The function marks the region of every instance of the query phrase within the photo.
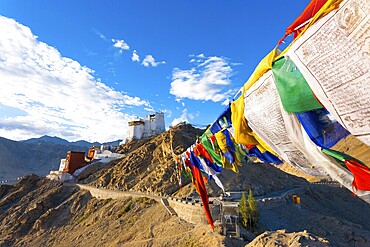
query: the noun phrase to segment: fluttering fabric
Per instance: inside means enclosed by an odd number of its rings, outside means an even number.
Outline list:
[[[240,144],[249,145],[257,145],[258,143],[252,134],[251,135],[252,131],[250,128],[247,123],[247,121],[244,116],[244,96],[243,93],[240,97],[231,103],[231,119],[232,125],[234,129],[234,138],[236,142],[236,143]]]
[[[194,177],[194,183],[201,198],[204,209],[206,216],[208,222],[212,228],[212,230],[214,230],[214,226],[212,217],[210,212],[209,205],[209,200],[208,195],[204,182],[203,177],[201,174],[200,169],[196,165],[200,166],[201,165],[197,162],[193,153],[190,153],[190,156],[191,162],[189,161],[188,163],[192,170],[192,173]]]
[[[212,125],[198,138],[196,142],[180,160],[184,165],[177,164],[178,169],[182,169],[186,176],[192,175],[192,180],[202,200],[207,219],[214,230],[213,222],[208,205],[208,197],[203,180],[213,180],[224,191],[224,187],[217,175],[225,168],[238,172],[238,167],[247,156],[255,156],[264,162],[279,164],[284,160],[312,175],[314,171],[318,171],[319,175],[329,175],[350,189],[352,184],[353,190],[370,190],[370,168],[357,159],[340,152],[329,149],[349,134],[322,106],[327,104],[319,96],[315,90],[317,98],[312,91],[311,78],[306,77],[305,70],[301,69],[307,80],[291,59],[295,59],[289,48],[294,46],[289,46],[281,53],[276,47],[260,62],[251,76],[241,89],[241,96],[231,102]],[[298,44],[298,40],[307,29],[318,20],[334,9],[338,7],[342,0],[312,0],[303,12],[287,29],[284,37],[292,33],[295,39],[293,43]],[[265,77],[259,81],[267,73],[269,78]],[[202,173],[208,175],[203,178]],[[295,60],[298,66],[299,61]]]
[[[304,27],[298,27],[300,26],[311,19],[320,9],[327,1],[328,0],[312,0],[307,6],[297,19],[287,28],[285,34],[282,39],[279,40],[278,45],[282,43],[285,38],[289,35],[293,33],[294,35],[294,40],[299,35]]]
[[[344,162],[347,167],[352,173],[354,175],[354,179],[352,183],[352,185],[355,191],[360,190],[369,191],[370,189],[370,169],[357,161],[353,160],[344,160]]]
[[[341,162],[342,165],[344,165],[344,160],[355,160],[361,164],[365,166],[366,166],[363,162],[347,154],[336,150],[330,149],[328,149],[322,148],[322,152],[334,158],[338,161]]]
[[[215,149],[218,149],[216,143],[212,143],[211,135],[212,136],[213,136],[211,132],[208,130],[200,137],[200,141],[204,148],[205,148],[209,155],[212,159],[215,165],[217,165],[221,167],[223,166],[221,157],[220,153],[221,152]]]
[[[324,109],[316,109],[318,110],[313,110],[306,112],[295,114],[310,138],[317,146],[327,149],[333,147],[336,143],[344,138],[350,134],[346,129],[341,126],[337,121],[333,120],[329,117],[329,112]]]
[[[305,79],[299,70],[295,65],[289,58],[282,57],[273,63],[272,70],[275,80],[276,87],[281,101],[285,111],[298,113],[299,112],[305,112],[310,110],[324,108],[317,100],[314,96],[310,88]]]
[[[215,137],[222,153],[221,159],[222,159],[224,168],[229,169],[237,173],[238,173],[238,169],[237,165],[241,165],[240,161],[238,160],[236,156],[235,151],[233,151],[232,148],[236,149],[234,145],[232,145],[233,147],[229,147],[227,143],[227,139],[226,135],[230,136],[226,128],[225,130],[220,131],[215,134]],[[231,139],[230,140],[232,143]]]
[[[295,37],[295,39],[299,38],[305,31],[306,30],[315,23],[321,18],[329,13],[335,9],[337,9],[343,0],[327,0],[321,8],[319,8],[312,18],[309,23],[302,28],[300,30]]]
[[[362,190],[369,191],[370,189],[370,168],[368,167],[362,162],[351,156],[341,152],[329,149],[323,149],[322,151],[326,154],[334,158],[343,164],[350,170],[354,177],[352,184],[352,185],[354,192],[357,192],[357,190]]]
[[[229,104],[228,106],[220,115],[217,119],[209,128],[210,131],[214,134],[218,132],[224,128],[226,128],[232,124],[231,119],[231,109]]]
[[[199,159],[204,160],[205,164],[209,167],[214,171],[217,173],[220,173],[222,170],[223,169],[222,166],[219,166],[212,162],[210,162],[207,158],[203,158],[205,157],[201,155],[197,155],[194,151],[194,153]]]
[[[232,124],[231,121],[231,112],[230,103],[226,108],[220,115],[216,121],[220,123],[221,127],[225,128],[231,125]]]
[[[245,91],[245,108],[244,113],[249,125],[255,134],[259,136],[278,156],[298,169],[313,175],[314,171],[310,163],[302,152],[302,148],[297,145],[289,136],[289,128],[287,128],[283,114],[284,109],[281,106],[278,93],[275,84],[274,77],[271,71],[267,71],[249,90]]]
[[[259,78],[272,68],[272,65],[274,61],[280,53],[280,51],[276,48],[273,49],[273,50],[262,59],[256,68],[251,76],[245,84],[244,83],[243,90],[242,88],[243,93],[249,89]]]
[[[214,162],[212,158],[209,154],[205,148],[202,143],[196,143],[196,144],[193,148],[194,152],[196,155],[197,156],[202,156],[208,160],[209,162],[214,163]]]
[[[212,180],[213,179],[218,186],[222,189],[223,193],[225,193],[225,189],[222,183],[219,179],[217,175],[220,173],[218,172],[216,172],[209,164],[206,160],[200,157],[197,157],[200,163],[201,163],[205,173],[207,174],[210,180]]]
[[[249,156],[253,156],[258,158],[263,162],[277,164],[281,164],[283,163],[279,158],[267,151],[263,153],[257,148],[256,147],[252,147],[252,148],[248,150],[248,154]]]
[[[220,131],[222,128],[218,122],[217,120],[216,122],[215,122],[209,127],[209,131],[213,134],[214,134]]]
[[[234,144],[234,142],[228,130],[226,128],[223,132],[223,133],[225,136],[226,140],[226,144],[231,151],[236,152],[236,148]]]

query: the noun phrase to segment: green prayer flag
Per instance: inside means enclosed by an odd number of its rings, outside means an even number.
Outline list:
[[[344,162],[344,160],[352,160],[356,161],[361,164],[365,166],[368,166],[360,160],[357,159],[349,155],[342,152],[336,151],[336,150],[321,148],[322,152],[332,157],[341,162]]]
[[[285,111],[298,113],[299,112],[305,112],[310,110],[324,108],[317,100],[314,96],[307,82],[299,70],[295,65],[292,60],[284,57],[276,61],[275,61],[272,67],[272,71],[274,76],[277,89]]]
[[[212,135],[212,133],[207,131],[200,137],[200,141],[211,157],[216,165],[221,166],[223,165],[221,155],[216,153],[213,149],[211,142],[208,139],[207,133],[208,135]]]

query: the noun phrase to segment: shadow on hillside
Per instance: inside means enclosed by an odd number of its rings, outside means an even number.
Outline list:
[[[224,242],[225,246],[230,247],[243,247],[247,244],[249,243],[246,241],[245,241],[238,239],[234,238],[226,237]]]
[[[267,163],[243,163],[241,167],[239,167],[239,173],[235,173],[230,170],[223,170],[219,177],[227,191],[247,191],[251,188],[254,195],[258,196],[267,194],[284,189],[307,185],[309,183],[304,178],[298,177],[287,173]],[[208,191],[213,196],[218,196],[222,191],[212,180],[208,185]]]

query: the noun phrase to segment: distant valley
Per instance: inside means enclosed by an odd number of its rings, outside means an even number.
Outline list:
[[[60,159],[65,158],[67,151],[81,151],[86,152],[89,147],[102,145],[98,142],[91,143],[83,140],[74,142],[70,142],[59,137],[43,136],[39,138],[34,138],[22,141],[15,141],[0,137],[0,180],[9,179],[26,175],[31,173],[39,175],[44,175],[48,174],[50,170],[55,170],[59,168]],[[121,141],[119,140],[104,144],[112,145],[117,145]]]

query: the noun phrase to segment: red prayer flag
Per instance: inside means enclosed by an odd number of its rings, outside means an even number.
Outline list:
[[[211,225],[212,229],[213,230],[214,230],[214,226],[212,217],[210,212],[209,205],[209,201],[208,194],[206,190],[205,183],[204,185],[203,177],[199,168],[198,168],[192,164],[191,164],[190,160],[186,160],[187,165],[189,165],[192,171],[193,177],[195,178],[194,181],[193,181],[197,191],[201,198],[204,209],[207,219],[208,223]]]
[[[353,179],[352,185],[355,190],[359,190],[370,191],[370,169],[356,161],[352,160],[345,160],[344,162],[347,167],[352,173],[354,177],[354,181]]]
[[[297,37],[302,30],[304,26],[303,24],[312,18],[321,8],[327,1],[328,0],[312,0],[307,6],[301,14],[286,30],[286,32],[283,38],[279,40],[278,45],[289,35],[292,33],[294,34],[294,39]],[[298,26],[303,25],[302,28]]]
[[[193,147],[194,154],[197,156],[202,156],[208,160],[209,162],[214,163],[213,159],[212,158],[209,154],[208,152],[201,143],[197,143],[195,147]]]

